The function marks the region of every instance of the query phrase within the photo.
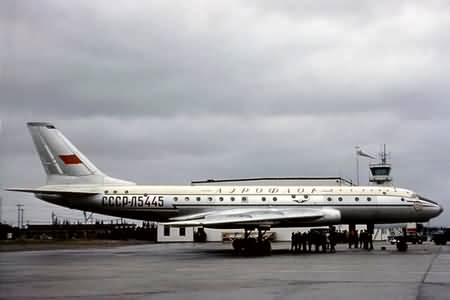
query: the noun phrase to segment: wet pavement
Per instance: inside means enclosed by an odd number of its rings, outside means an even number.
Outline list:
[[[338,245],[336,254],[292,254],[287,251],[290,243],[273,243],[274,253],[268,257],[246,257],[233,255],[230,244],[214,243],[201,244],[183,243],[123,246],[114,248],[9,252],[0,253],[0,299],[231,299],[446,299],[450,299],[450,246],[436,246],[430,243],[410,246],[408,253],[398,253],[393,246],[382,243],[375,243],[375,250],[369,252],[361,249],[349,249],[344,245]],[[381,246],[386,246],[387,250],[381,250]]]

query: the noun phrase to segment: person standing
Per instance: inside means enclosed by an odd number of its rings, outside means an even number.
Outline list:
[[[348,233],[348,248],[352,248],[353,242],[354,242],[353,235],[353,230],[350,230]]]
[[[297,253],[298,253],[299,241],[299,234],[297,231],[294,236],[294,252]]]
[[[307,251],[308,236],[306,232],[305,231],[302,235],[302,243],[303,253],[306,253]]]
[[[292,232],[291,237],[291,252],[294,252],[295,238],[295,234],[296,233]]]
[[[298,232],[297,235],[298,251],[299,252],[303,251],[302,250],[303,237],[301,232]]]
[[[327,237],[325,232],[321,232],[320,235],[320,240],[323,254],[324,253],[326,253],[327,245]]]
[[[308,232],[308,252],[311,252],[312,250],[313,238],[313,234],[311,230],[309,231]]]
[[[368,233],[366,229],[364,232],[364,240],[363,238],[364,249],[367,250],[369,249],[369,246]]]
[[[329,239],[330,249],[330,253],[334,253],[336,252],[335,248],[336,242],[336,236],[335,227],[333,226],[330,227]]]
[[[313,240],[315,248],[315,252],[319,252],[320,242],[321,242],[320,239],[320,233],[316,231],[313,231]]]

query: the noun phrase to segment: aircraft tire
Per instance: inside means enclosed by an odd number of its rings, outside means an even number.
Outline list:
[[[271,242],[268,240],[266,240],[262,242],[260,246],[262,254],[263,255],[270,256],[271,254],[272,249],[271,248]]]
[[[397,248],[399,252],[406,252],[408,248],[408,246],[406,242],[401,242],[397,244]]]
[[[232,246],[234,251],[238,253],[242,251],[244,245],[244,241],[241,239],[235,239],[234,241],[233,239]]]
[[[244,255],[249,256],[255,255],[257,252],[258,245],[257,244],[256,239],[252,238],[247,238],[249,239],[245,240],[245,245],[243,246],[244,250]]]

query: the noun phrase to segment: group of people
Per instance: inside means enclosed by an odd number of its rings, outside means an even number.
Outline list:
[[[370,233],[366,230],[360,230],[360,231],[359,235],[357,230],[353,230],[349,232],[348,237],[348,248],[352,248],[353,245],[357,249],[359,244],[359,248],[363,248],[367,250],[372,250],[373,248],[373,241],[372,234]]]
[[[291,252],[296,253],[304,252],[302,253],[312,252],[314,247],[314,252],[325,252],[329,251],[331,253],[335,253],[336,238],[336,234],[334,228],[331,228],[329,232],[320,231],[316,230],[312,230],[303,233],[299,232],[292,232],[291,239]]]
[[[373,239],[372,234],[367,230],[359,230],[361,231],[353,230],[340,232],[336,232],[333,226],[328,230],[323,230],[313,229],[306,232],[292,232],[291,239],[291,252],[295,253],[320,252],[327,252],[334,253],[337,241],[345,243],[348,240],[348,248],[359,248],[369,250],[373,250]]]

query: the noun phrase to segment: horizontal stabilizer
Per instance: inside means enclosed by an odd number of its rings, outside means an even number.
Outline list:
[[[100,193],[96,192],[83,191],[57,190],[39,189],[27,188],[9,188],[4,190],[6,191],[21,192],[39,194],[45,194],[66,195],[71,195],[86,196],[90,196],[99,194]]]

